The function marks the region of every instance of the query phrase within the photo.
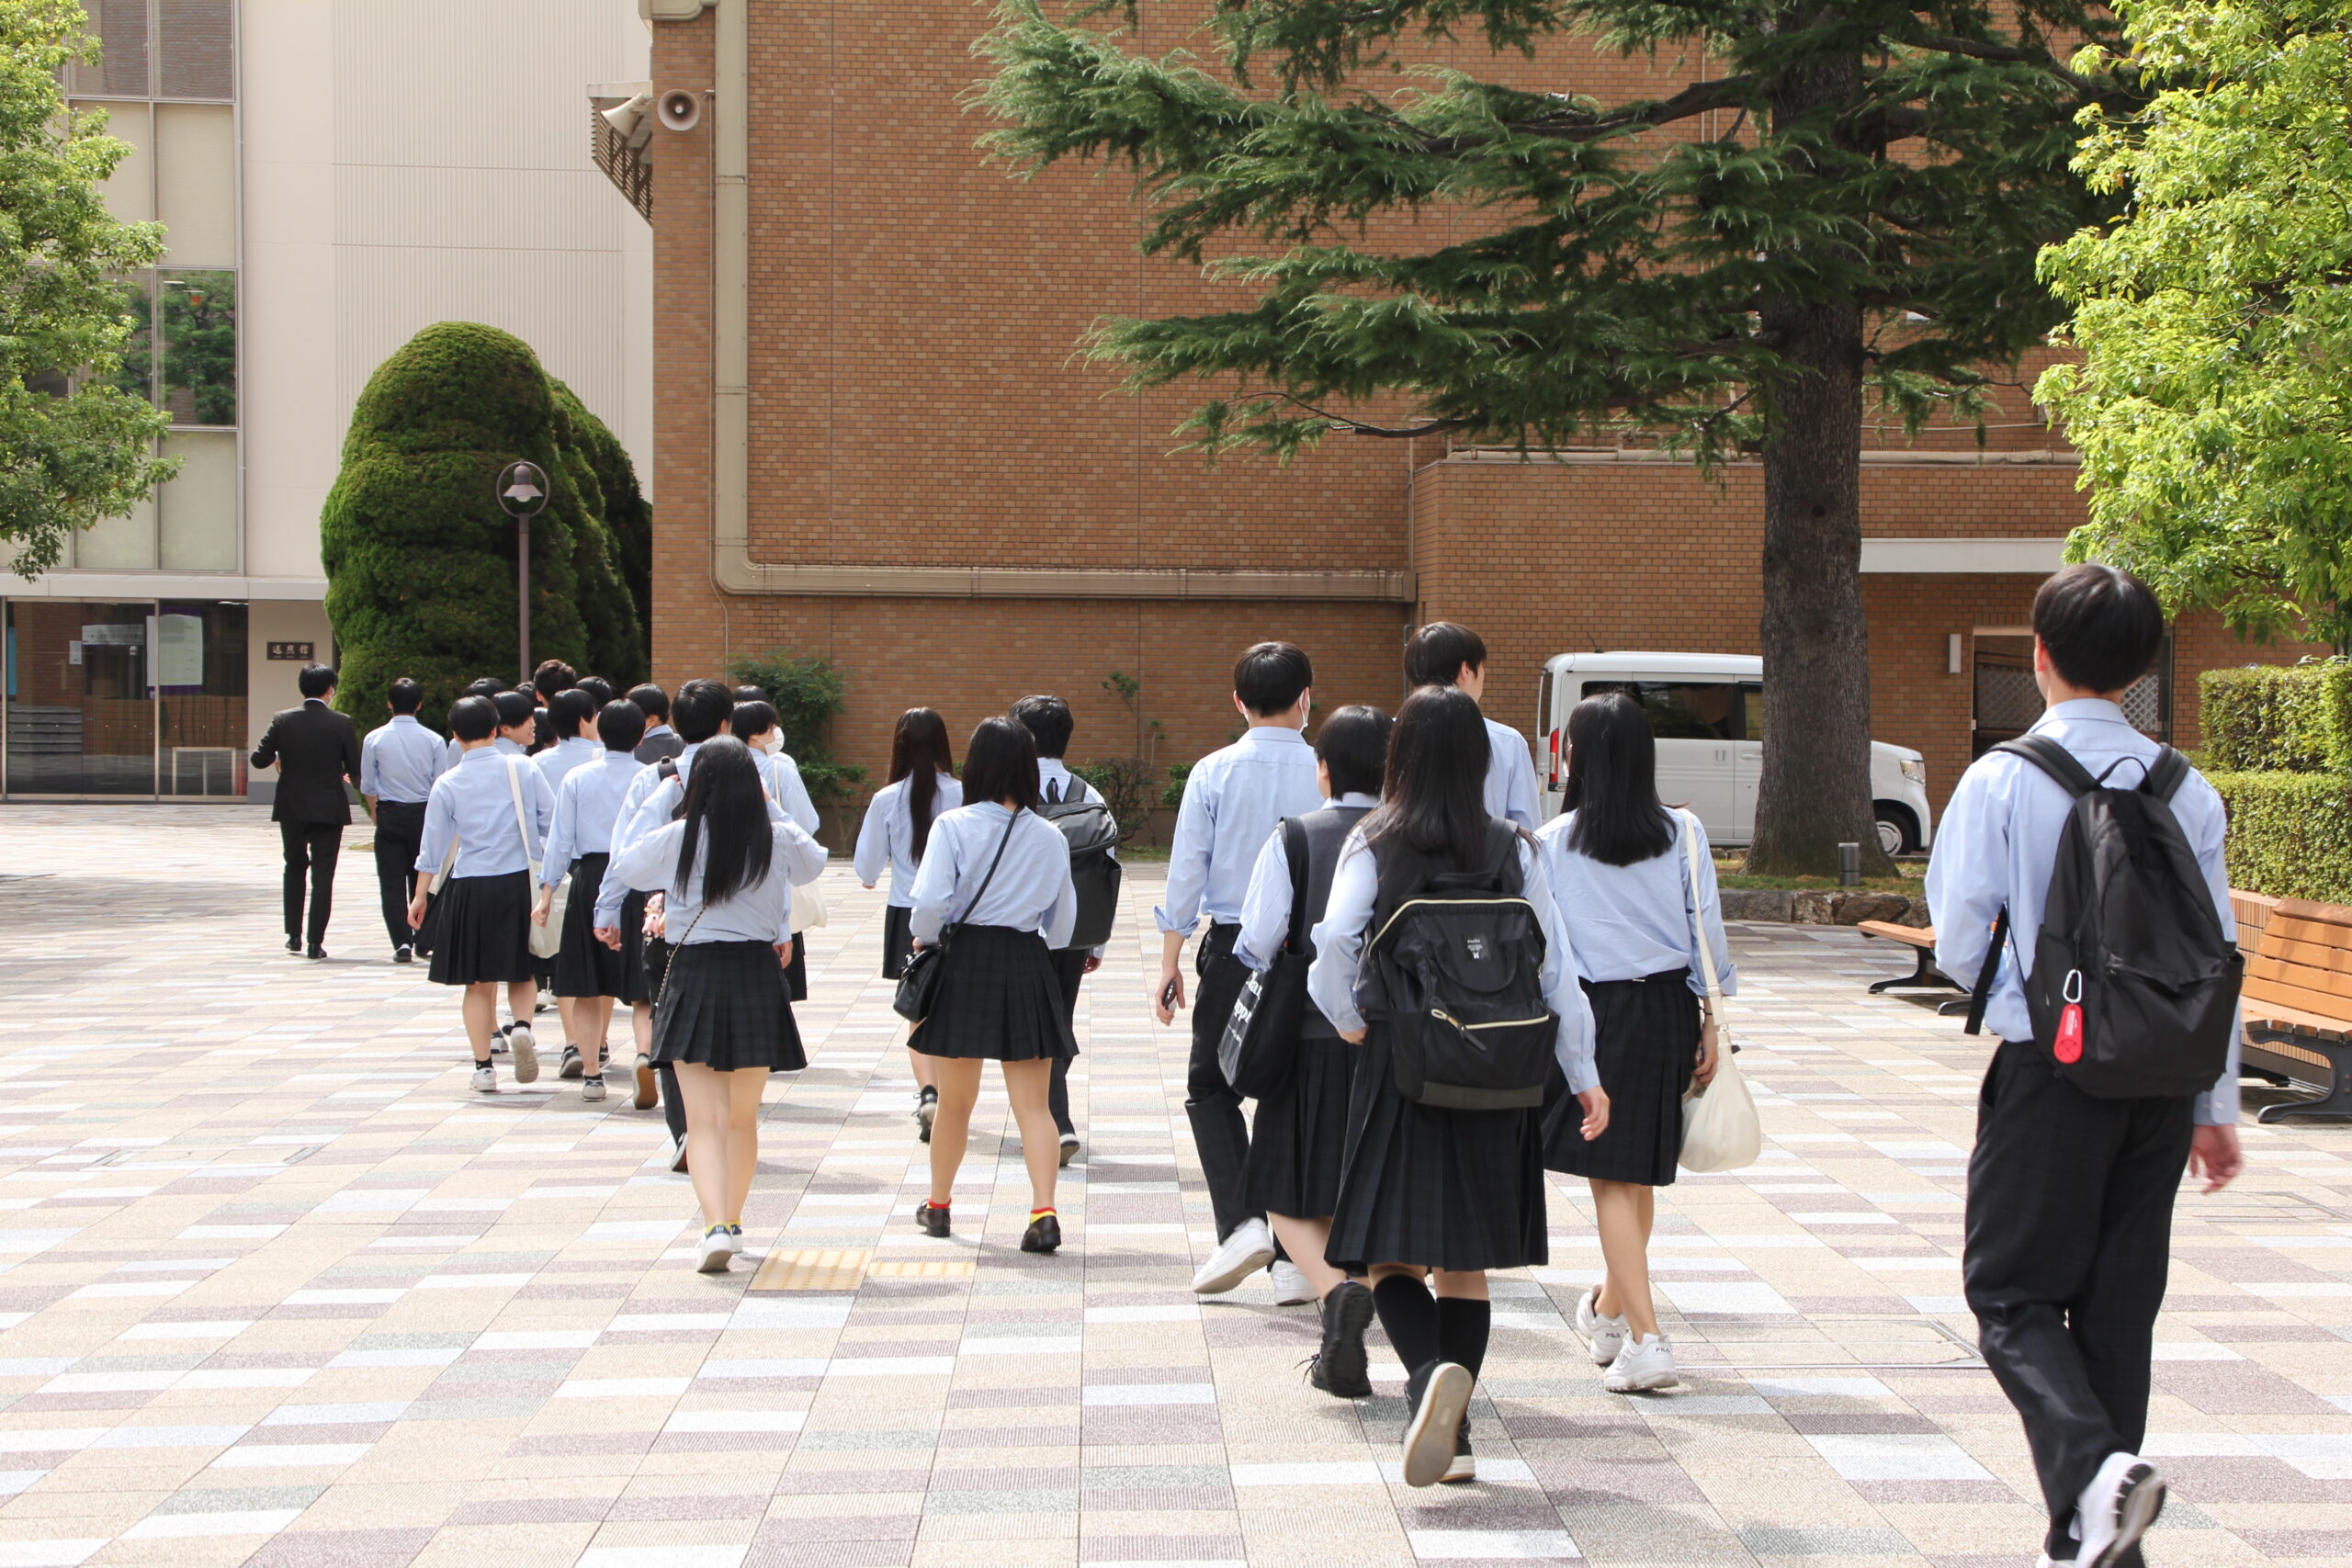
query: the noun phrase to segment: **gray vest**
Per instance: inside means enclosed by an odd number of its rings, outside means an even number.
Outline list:
[[[1306,836],[1308,852],[1305,890],[1302,950],[1311,963],[1314,953],[1311,931],[1325,914],[1340,852],[1348,836],[1373,808],[1357,807],[1329,807],[1297,818]],[[1338,1032],[1310,1000],[1299,1027],[1301,1038],[1338,1038]]]

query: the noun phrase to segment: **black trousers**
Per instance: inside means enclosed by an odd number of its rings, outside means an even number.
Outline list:
[[[1232,953],[1240,927],[1234,925],[1214,925],[1201,941],[1196,953],[1197,986],[1193,998],[1192,1051],[1188,1061],[1186,1110],[1210,1195],[1220,1243],[1249,1218],[1261,1218],[1248,1204],[1245,1170],[1249,1143],[1248,1124],[1238,1099],[1225,1077],[1218,1062],[1218,1045],[1248,972]]]
[[[418,875],[414,868],[421,847],[426,804],[379,801],[376,808],[374,854],[383,916],[390,944],[396,949],[415,946],[416,933],[408,922],[407,909]]]
[[[1053,953],[1050,960],[1063,996],[1065,1020],[1074,1028],[1075,1007],[1080,991],[1090,950],[1079,949]],[[1064,1056],[1054,1059],[1049,1093],[1049,1106],[1059,1133],[1066,1136],[1075,1135],[1074,1122],[1070,1113],[1068,1076],[1072,1057]]]
[[[2154,1325],[2166,1290],[2172,1212],[2191,1142],[2193,1098],[2105,1100],[2089,1096],[2057,1076],[2033,1043],[2010,1041],[1998,1046],[1980,1092],[1977,1137],[1969,1169],[1963,1268],[1966,1298],[1979,1323],[1982,1353],[2023,1422],[2052,1522],[2048,1551],[2072,1552],[2068,1530],[2078,1495],[2110,1452],[2138,1450],[2145,1436]]]
[[[309,886],[308,942],[312,946],[321,945],[331,916],[333,886],[345,824],[280,822],[284,863],[283,897],[285,931],[289,939],[300,939],[304,933],[305,879]]]

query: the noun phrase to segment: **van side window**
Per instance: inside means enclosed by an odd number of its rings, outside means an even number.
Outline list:
[[[1760,685],[1743,685],[1740,689],[1742,714],[1741,739],[1759,742],[1765,736],[1765,714]]]
[[[1581,694],[1586,697],[1621,691],[1635,697],[1641,705],[1657,739],[1734,739],[1737,688],[1732,683],[1589,681],[1584,683]]]

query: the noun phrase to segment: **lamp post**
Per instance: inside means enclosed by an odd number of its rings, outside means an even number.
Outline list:
[[[521,669],[517,681],[528,681],[532,672],[530,639],[530,520],[546,507],[548,487],[544,471],[529,461],[515,461],[503,468],[496,482],[497,502],[515,520],[518,598],[518,648]]]

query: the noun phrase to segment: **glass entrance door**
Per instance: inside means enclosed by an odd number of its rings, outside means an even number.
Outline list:
[[[7,793],[151,796],[156,793],[157,706],[154,696],[154,603],[104,603],[11,598],[7,604],[6,658]]]

